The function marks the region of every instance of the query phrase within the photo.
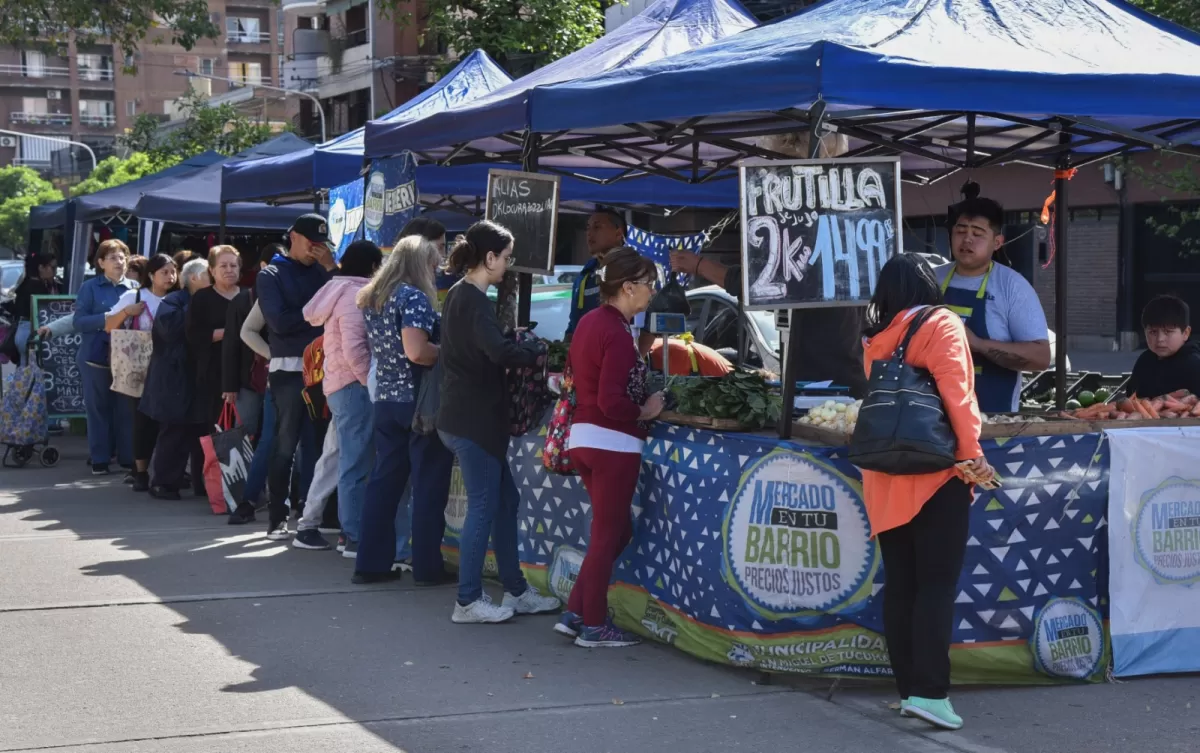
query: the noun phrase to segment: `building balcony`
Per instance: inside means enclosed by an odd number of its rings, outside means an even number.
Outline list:
[[[78,81],[80,86],[84,88],[110,88],[115,77],[113,68],[93,68],[81,66],[78,69]]]
[[[228,44],[270,44],[272,41],[272,34],[267,32],[228,31],[226,37]]]
[[[10,123],[17,124],[62,127],[70,127],[72,124],[72,115],[64,113],[38,113],[14,112],[10,114]]]
[[[109,128],[115,125],[116,119],[114,115],[102,114],[81,114],[79,117],[82,125],[94,128]]]
[[[37,67],[20,64],[0,64],[0,80],[6,85],[37,86],[43,86],[53,81],[70,80],[70,68],[66,66],[43,66]]]
[[[273,86],[271,77],[264,76],[256,78],[241,78],[234,76],[229,83],[229,89],[259,86],[260,85]]]

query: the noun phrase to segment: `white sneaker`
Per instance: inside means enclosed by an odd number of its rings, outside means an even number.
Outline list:
[[[517,597],[506,592],[501,607],[511,608],[516,614],[537,614],[555,612],[561,609],[561,602],[555,597],[542,596],[531,586],[527,586],[526,592]]]
[[[495,605],[487,594],[483,594],[479,599],[465,607],[456,603],[452,616],[453,623],[466,624],[501,623],[512,618],[515,613],[511,607]]]
[[[273,541],[283,541],[290,538],[290,531],[286,522],[282,522],[269,529],[266,538]]]

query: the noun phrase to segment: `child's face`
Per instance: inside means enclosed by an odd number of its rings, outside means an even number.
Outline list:
[[[1159,326],[1145,327],[1145,334],[1148,348],[1160,358],[1167,358],[1179,351],[1189,338],[1191,333],[1191,327],[1181,329],[1177,327]]]

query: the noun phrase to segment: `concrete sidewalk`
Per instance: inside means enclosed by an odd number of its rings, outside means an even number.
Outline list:
[[[518,751],[606,752],[813,750],[850,753],[1048,751],[1193,752],[1200,725],[1200,680],[1186,676],[1098,686],[956,690],[955,702],[969,724],[960,734],[937,733],[888,711],[888,686],[850,686],[827,702],[828,682],[796,681],[758,684],[759,676],[703,663],[660,645],[589,653],[552,633],[553,618],[530,618],[499,626],[455,626],[449,621],[454,589],[351,586],[352,563],[331,552],[303,552],[265,539],[265,526],[230,528],[199,499],[162,503],[132,492],[115,476],[97,480],[88,475],[81,440],[65,439],[58,469],[0,470],[0,691],[0,751],[63,750],[73,753],[252,753]]]

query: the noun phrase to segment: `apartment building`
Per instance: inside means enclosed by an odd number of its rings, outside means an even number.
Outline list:
[[[246,86],[243,106],[273,119],[287,116],[279,96],[263,96],[266,90],[251,88],[256,84],[278,85],[283,57],[282,16],[274,0],[210,0],[210,18],[223,31],[217,39],[200,41],[191,51],[170,43],[166,34],[152,31],[131,57],[101,38],[88,45],[73,36],[56,50],[0,48],[0,128],[21,132],[21,136],[0,136],[0,166],[21,163],[60,177],[90,169],[90,161],[83,152],[43,137],[65,138],[90,145],[99,160],[113,151],[117,137],[130,127],[138,114],[152,113],[167,121],[178,112],[177,101],[189,86],[215,97]],[[231,81],[189,78],[178,73],[184,71]]]
[[[368,120],[392,110],[435,82],[441,52],[433,41],[422,44],[423,22],[419,16],[408,23],[399,23],[381,14],[373,0],[283,0],[285,62],[283,66],[285,88],[306,92],[318,98],[326,115],[326,136],[330,138],[363,126]],[[321,135],[316,103],[303,97],[289,100],[294,124],[302,135],[315,138]]]

